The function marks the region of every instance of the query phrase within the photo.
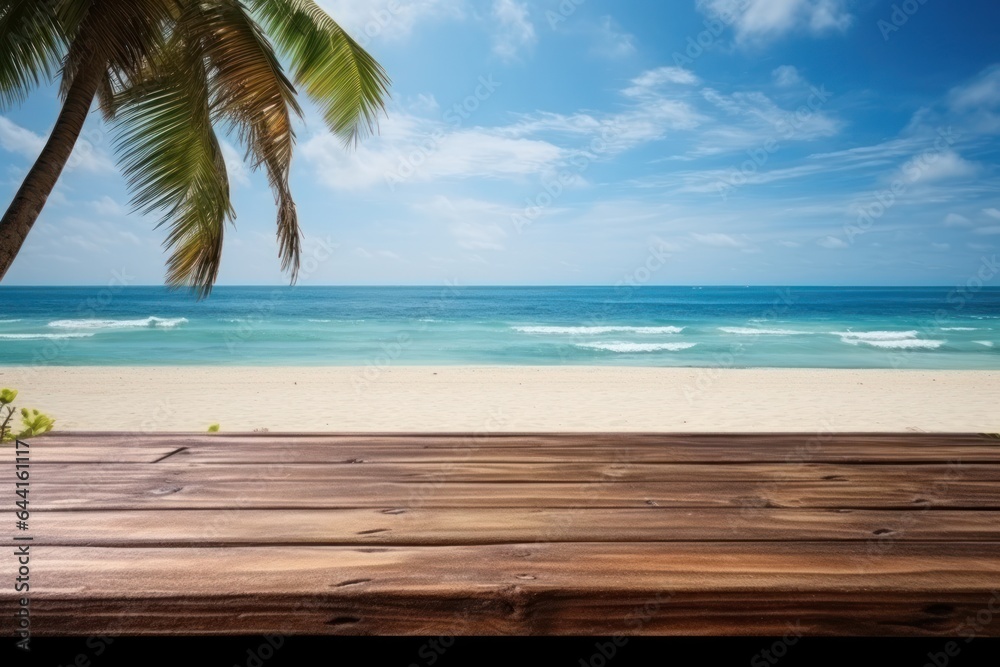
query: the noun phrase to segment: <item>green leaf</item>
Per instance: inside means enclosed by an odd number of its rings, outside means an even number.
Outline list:
[[[18,394],[18,391],[13,389],[2,389],[0,392],[0,405],[7,405],[13,402],[16,398]]]
[[[214,433],[219,432],[220,428],[220,424],[215,423],[217,424],[213,424],[208,427],[208,432],[210,433]]]
[[[373,131],[378,117],[384,110],[390,81],[380,64],[312,0],[249,0],[248,5],[259,16],[268,33],[292,64],[295,80],[318,105],[331,130],[347,144],[355,143],[364,135]]]
[[[41,83],[49,81],[55,73],[66,50],[66,44],[55,7],[57,0],[7,0],[0,3],[0,92],[0,107],[8,108],[24,101],[32,90]]]
[[[17,434],[17,438],[22,439],[43,434],[52,430],[54,426],[55,420],[37,410],[32,410],[22,409],[22,423],[25,429]]]
[[[208,296],[217,276],[221,261],[225,224],[234,217],[225,162],[210,117],[208,76],[201,47],[184,33],[175,33],[157,63],[153,63],[147,80],[122,94],[115,127],[120,133],[117,144],[134,206],[144,213],[161,212],[161,224],[170,227],[165,245],[173,252],[168,261],[167,283],[174,287],[188,285],[202,298]]]

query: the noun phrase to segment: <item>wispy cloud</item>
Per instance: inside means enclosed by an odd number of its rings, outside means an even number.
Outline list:
[[[746,242],[727,234],[717,232],[705,233],[700,233],[692,232],[690,236],[695,241],[703,245],[728,248],[740,248],[746,245]]]
[[[492,17],[497,23],[494,33],[493,51],[500,58],[507,61],[516,60],[536,43],[537,37],[534,26],[529,17],[528,4],[512,0],[493,0],[492,11]]]
[[[666,84],[693,85],[699,83],[698,77],[692,72],[684,68],[672,66],[664,66],[644,72],[632,80],[630,86],[624,89],[623,94],[630,97],[642,98],[660,94],[658,89]]]
[[[832,236],[827,236],[818,240],[817,244],[824,248],[837,250],[841,249],[845,249],[849,247],[849,244],[842,239]]]
[[[506,179],[551,172],[567,155],[562,148],[543,140],[511,136],[502,130],[478,127],[455,128],[442,120],[429,120],[401,111],[395,111],[383,125],[380,136],[369,140],[352,152],[344,151],[339,140],[327,132],[315,135],[302,145],[302,155],[310,163],[321,182],[334,189],[351,190],[381,186],[394,188],[399,184],[447,179]]]
[[[777,86],[784,87],[788,87],[803,83],[803,78],[795,66],[787,65],[782,65],[772,71],[772,77]]]
[[[743,44],[757,44],[767,42],[791,34],[821,35],[833,32],[843,32],[853,23],[853,15],[848,11],[846,0],[697,0],[697,6],[703,13],[713,16],[721,15],[736,18],[733,22],[737,42]]]
[[[621,27],[610,15],[601,17],[594,32],[594,43],[592,49],[593,53],[606,58],[615,59],[628,57],[636,53],[636,38]]]
[[[8,118],[0,115],[0,147],[9,152],[19,155],[32,161],[39,156],[46,141],[46,137],[35,133],[15,123]],[[85,137],[78,141],[70,158],[67,163],[67,171],[80,170],[93,173],[111,173],[117,170],[113,161],[100,147],[92,145]]]
[[[238,149],[228,142],[223,140],[220,143],[228,177],[232,185],[248,187],[251,183],[248,168],[244,160],[244,156],[238,150]]]
[[[353,0],[318,0],[318,4],[326,10],[338,23],[363,44],[377,39],[396,40],[408,37],[421,22],[449,19],[456,20],[464,18],[466,11],[464,0],[409,0],[394,2],[376,2]]]

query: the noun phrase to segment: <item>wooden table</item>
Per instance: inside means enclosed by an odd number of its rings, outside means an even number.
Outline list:
[[[31,535],[31,622],[35,635],[209,634],[650,634],[963,635],[1000,635],[1000,440],[979,434],[835,434],[277,435],[78,434],[55,434],[32,441],[29,531],[13,531],[13,475],[3,472],[3,491],[11,508],[5,542]],[[0,630],[13,635],[14,592],[7,582],[0,593]],[[4,582],[14,579],[12,556],[0,559]]]

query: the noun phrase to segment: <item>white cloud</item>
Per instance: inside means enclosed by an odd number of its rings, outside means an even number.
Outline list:
[[[493,0],[492,17],[497,23],[494,35],[493,52],[504,60],[516,60],[520,55],[522,51],[531,47],[537,42],[537,35],[529,16],[527,4],[511,0]]]
[[[984,227],[980,227],[973,230],[973,234],[986,235],[995,235],[1000,234],[1000,226],[988,226]]]
[[[994,245],[990,244],[972,243],[968,243],[967,246],[970,249],[979,252],[988,252],[994,249],[995,247]]]
[[[0,147],[9,152],[14,153],[33,161],[38,157],[46,142],[46,137],[35,133],[28,129],[20,126],[3,116],[0,116]],[[84,171],[95,173],[107,173],[115,171],[115,165],[109,156],[88,140],[86,136],[82,136],[77,142],[66,166],[66,171],[72,171],[78,168]]]
[[[952,150],[941,152],[931,152],[920,154],[905,163],[901,170],[901,178],[911,183],[929,183],[969,176],[976,173],[978,167],[973,163],[966,160]]]
[[[995,108],[1000,107],[1000,65],[992,65],[970,82],[959,86],[952,89],[949,95],[949,102],[952,109],[959,111],[967,111],[988,108]]]
[[[1000,209],[994,208],[987,208],[983,209],[983,213],[992,218],[1000,220]]]
[[[593,52],[604,57],[615,59],[626,57],[635,53],[635,36],[622,29],[620,25],[610,16],[604,16],[599,19]]]
[[[940,252],[944,252],[950,250],[950,244],[946,243],[931,243],[931,249]]]
[[[801,244],[797,242],[791,241],[783,240],[779,241],[779,245],[789,248],[796,248],[801,246]]]
[[[762,92],[737,92],[727,96],[708,87],[700,92],[706,100],[724,114],[714,126],[701,134],[698,147],[691,153],[695,156],[703,156],[761,146],[768,138],[778,142],[797,141],[809,141],[836,135],[842,126],[840,121],[818,109],[806,115],[800,115],[782,108]]]
[[[433,94],[427,94],[421,93],[410,98],[407,105],[409,110],[415,113],[422,114],[426,114],[438,111],[441,107]]]
[[[738,43],[761,43],[790,34],[803,34],[820,35],[832,32],[843,32],[852,24],[853,16],[848,12],[846,0],[697,0],[698,9],[707,15],[731,17]]]
[[[827,236],[817,241],[818,244],[823,247],[829,249],[844,249],[850,246],[846,242],[839,238],[831,236]]]
[[[772,71],[772,77],[777,86],[788,87],[803,83],[804,80],[796,67],[789,65],[785,65],[777,68]]]
[[[91,202],[90,205],[94,210],[98,214],[105,217],[120,217],[127,214],[126,209],[109,196],[105,195],[98,200]]]
[[[669,132],[693,130],[709,119],[687,102],[656,92],[654,87],[669,82],[691,83],[698,80],[687,70],[669,67],[647,72],[633,80],[630,90],[641,88],[645,91],[641,96],[633,96],[628,109],[610,114],[582,112],[571,114],[540,112],[522,115],[507,125],[491,127],[462,127],[446,112],[441,119],[427,119],[403,109],[393,110],[381,125],[379,135],[366,140],[352,152],[345,151],[338,140],[325,131],[303,142],[302,153],[322,182],[337,189],[351,189],[448,178],[487,178],[520,179],[526,176],[550,175],[569,165],[571,158],[586,155],[588,160],[609,158],[635,146],[664,138]]]
[[[701,234],[702,233],[691,232],[691,238],[697,242],[705,245],[717,247],[742,248],[746,243],[729,235],[716,232]]]
[[[631,80],[631,86],[622,91],[626,96],[635,97],[646,97],[654,94],[657,88],[666,84],[693,85],[699,82],[698,77],[688,70],[678,67],[667,66],[647,71]]]
[[[971,226],[972,222],[964,216],[954,213],[950,213],[945,217],[944,224],[949,227],[964,227]]]
[[[251,183],[249,176],[249,171],[244,160],[244,157],[233,145],[226,141],[220,139],[220,144],[229,180],[232,185],[249,187]]]
[[[441,121],[431,121],[398,111],[391,114],[381,128],[380,135],[365,141],[355,151],[345,151],[339,140],[327,132],[312,137],[302,145],[302,155],[314,168],[315,173],[322,182],[335,189],[348,190],[384,185],[395,187],[402,183],[464,178],[515,179],[528,175],[549,173],[569,155],[562,148],[542,140],[511,136],[498,129],[478,128],[456,129]]]
[[[465,0],[403,0],[396,2],[386,2],[382,0],[318,0],[318,4],[324,9],[343,27],[364,46],[371,41],[379,39],[389,40],[407,38],[418,23],[429,20],[460,19],[465,15]]]
[[[34,133],[14,123],[5,117],[0,116],[0,145],[6,150],[33,159],[37,158],[45,144],[45,138]]]
[[[598,138],[603,142],[602,153],[617,153],[642,143],[662,139],[669,131],[692,130],[708,119],[685,101],[664,99],[660,97],[651,97],[640,102],[629,110],[606,116],[597,116],[587,113],[567,115],[543,112],[523,117],[519,123],[498,129],[503,133],[512,136],[529,136],[536,133],[547,132],[579,137],[587,140],[585,145]]]

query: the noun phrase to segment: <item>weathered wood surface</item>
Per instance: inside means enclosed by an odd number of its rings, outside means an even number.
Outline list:
[[[467,435],[176,435],[66,434],[37,439],[31,449],[32,610],[34,634],[292,633],[329,634],[785,634],[790,623],[807,634],[960,635],[969,617],[977,617],[976,636],[1000,635],[1000,440],[977,434],[671,435],[667,434]],[[13,633],[13,591],[0,592],[0,630]],[[12,575],[13,558],[0,560],[3,576]],[[14,484],[6,477],[0,487],[12,499]]]

